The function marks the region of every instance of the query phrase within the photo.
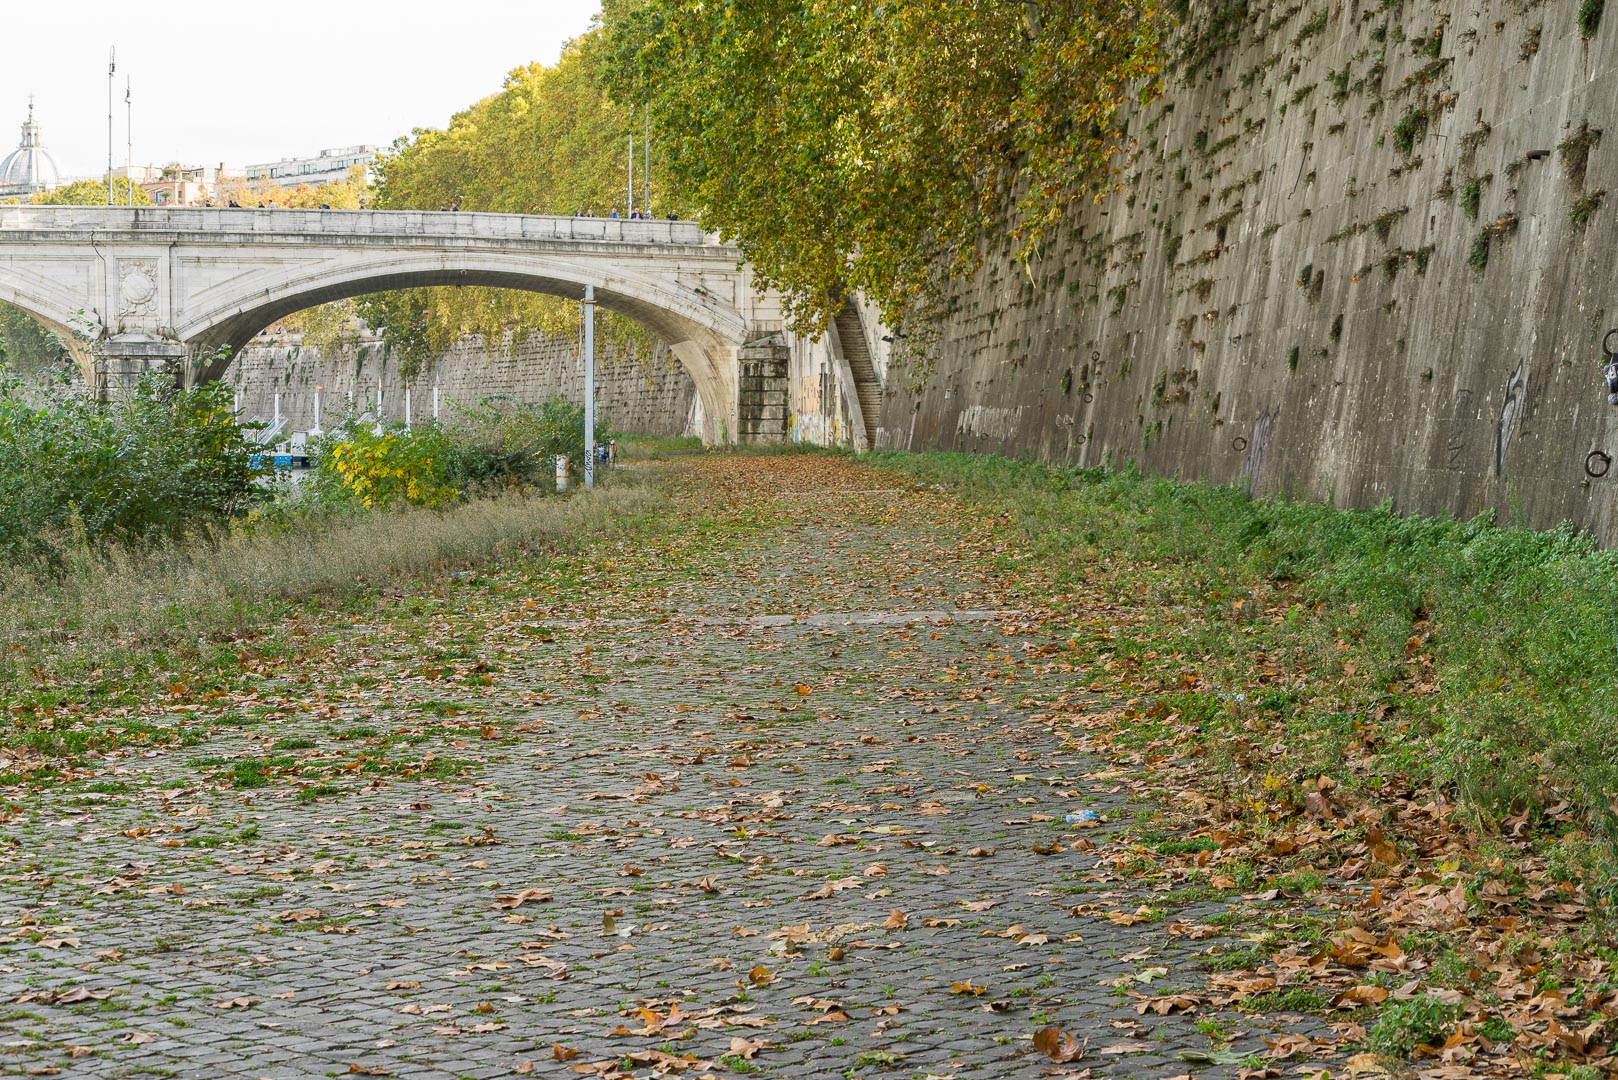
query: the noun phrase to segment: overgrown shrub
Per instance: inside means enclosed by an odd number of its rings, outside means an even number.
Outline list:
[[[584,452],[584,421],[582,404],[560,400],[533,405],[498,397],[458,409],[448,423],[407,429],[401,424],[371,425],[348,421],[315,447],[315,470],[311,488],[325,502],[381,510],[400,505],[441,508],[457,500],[503,490],[548,487],[554,476],[554,461],[559,454],[581,463]],[[608,438],[607,423],[597,420],[597,443]]]
[[[475,407],[459,407],[447,431],[458,450],[458,480],[471,493],[511,487],[545,486],[554,479],[554,459],[561,454],[572,462],[582,464],[584,453],[584,412],[582,403],[556,400],[533,406],[502,397],[481,400]],[[597,416],[596,441],[599,446],[610,436],[604,419]]]
[[[454,483],[456,448],[437,425],[410,430],[400,424],[374,425],[352,422],[315,446],[312,490],[327,501],[339,504],[354,504],[365,509],[382,510],[401,505],[440,509],[457,499],[462,492]]]
[[[24,392],[15,384],[0,385],[0,562],[11,565],[41,561],[59,563],[66,543],[96,548],[145,540],[172,540],[188,533],[205,532],[245,510],[257,496],[259,471],[252,462],[247,430],[233,414],[230,391],[221,385],[179,392],[165,376],[152,375],[120,401],[103,406],[82,395],[45,391]]]

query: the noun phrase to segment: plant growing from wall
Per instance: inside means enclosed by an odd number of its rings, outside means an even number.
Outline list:
[[[1469,220],[1476,220],[1479,213],[1483,188],[1489,176],[1469,178],[1460,190],[1458,204],[1464,216]]]
[[[1601,142],[1602,130],[1590,128],[1587,120],[1581,120],[1579,129],[1559,144],[1558,150],[1569,185],[1576,192],[1582,191],[1587,173],[1590,151]]]
[[[1412,155],[1416,144],[1424,137],[1428,129],[1429,119],[1425,109],[1413,108],[1406,113],[1397,123],[1393,129],[1392,134],[1395,148],[1407,158]]]
[[[1604,10],[1605,0],[1583,0],[1577,12],[1577,21],[1581,37],[1586,40],[1593,38],[1599,27]]]
[[[1474,240],[1469,251],[1466,262],[1470,268],[1480,275],[1485,272],[1490,258],[1491,236],[1489,230],[1484,229]]]
[[[1603,203],[1605,194],[1604,189],[1598,189],[1587,194],[1575,202],[1569,212],[1570,225],[1575,232],[1582,231]]]

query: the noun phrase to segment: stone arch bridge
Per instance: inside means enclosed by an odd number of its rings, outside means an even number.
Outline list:
[[[0,206],[0,299],[25,310],[62,335],[92,383],[104,391],[159,366],[175,366],[195,381],[218,378],[253,336],[280,317],[317,304],[390,289],[464,285],[521,289],[579,299],[591,285],[601,306],[638,321],[666,341],[692,378],[703,410],[705,442],[758,441],[793,438],[865,448],[875,445],[885,354],[882,332],[866,310],[851,300],[826,336],[810,341],[786,332],[779,295],[760,287],[738,251],[692,223],[504,214],[257,209]]]

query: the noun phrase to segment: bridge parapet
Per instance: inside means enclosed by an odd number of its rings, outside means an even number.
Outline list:
[[[694,222],[467,212],[306,210],[296,209],[43,206],[0,206],[0,233],[15,233],[80,234],[94,233],[203,235],[226,241],[247,234],[332,238],[348,236],[374,240],[395,240],[415,237],[493,242],[546,240],[624,244],[680,245],[729,252],[734,250]]]

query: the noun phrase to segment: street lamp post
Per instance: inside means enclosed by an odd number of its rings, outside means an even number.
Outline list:
[[[107,185],[107,205],[111,208],[114,204],[113,191],[114,129],[114,90],[116,67],[116,48],[112,47],[109,53],[108,114],[108,145],[106,181]]]
[[[595,420],[594,316],[596,303],[593,286],[586,285],[583,303],[584,340],[584,482],[586,490],[593,489],[595,454],[594,428]]]

